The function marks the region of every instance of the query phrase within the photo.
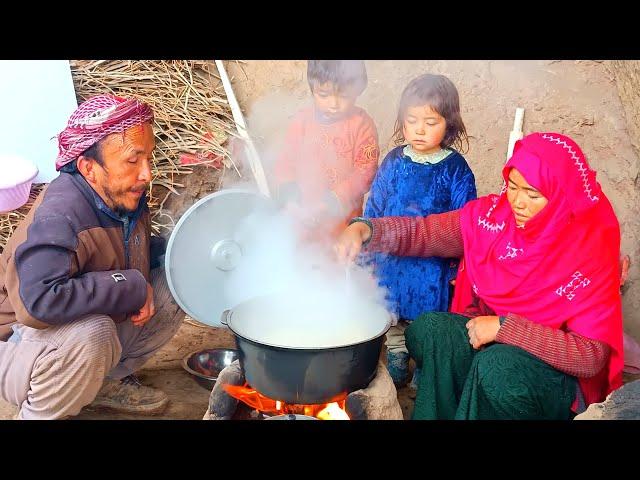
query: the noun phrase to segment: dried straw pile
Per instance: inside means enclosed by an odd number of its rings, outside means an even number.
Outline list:
[[[33,203],[37,196],[41,191],[44,185],[42,184],[32,185],[32,186],[28,202],[21,208],[5,214],[0,214],[0,253],[1,253],[9,238],[14,229],[16,228],[19,223],[28,213]]]
[[[180,176],[192,172],[192,168],[180,164],[180,155],[187,154],[199,158],[200,162],[236,168],[225,145],[228,138],[235,135],[235,127],[215,65],[213,61],[71,61],[71,70],[79,103],[92,95],[107,93],[136,97],[152,106],[155,116],[156,150],[153,161],[153,179],[151,185],[149,203],[152,215],[152,228],[158,233],[170,230],[174,224],[173,218],[160,210],[171,192],[176,193],[175,187],[181,187]],[[14,228],[29,210],[30,203],[18,210],[0,216],[0,252]],[[32,196],[41,190],[41,186],[35,185],[32,190]]]

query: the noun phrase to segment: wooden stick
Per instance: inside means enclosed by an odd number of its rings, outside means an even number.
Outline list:
[[[271,197],[266,176],[256,149],[247,131],[243,115],[232,88],[224,66],[221,60],[215,60],[227,97],[239,135],[245,140],[246,149],[251,168],[260,191],[264,196]]]
[[[522,131],[523,124],[524,108],[517,108],[516,111],[513,129],[510,133],[509,138],[507,155],[506,160],[507,161],[511,158],[513,151],[514,146],[516,141],[523,138],[523,129]]]

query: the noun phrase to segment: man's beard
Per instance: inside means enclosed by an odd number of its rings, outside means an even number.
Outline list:
[[[117,200],[117,198],[130,192],[132,190],[119,191],[115,192],[106,185],[104,185],[103,190],[106,196],[109,200],[112,205],[111,209],[117,216],[121,217],[135,212],[144,196],[144,194],[140,198],[133,209],[128,208],[122,203]],[[145,185],[145,190],[147,187]]]

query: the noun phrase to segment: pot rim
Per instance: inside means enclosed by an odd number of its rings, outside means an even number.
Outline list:
[[[390,314],[387,315],[387,320],[384,328],[377,334],[366,339],[342,345],[336,345],[325,347],[320,347],[316,346],[312,347],[303,347],[287,346],[261,341],[243,334],[241,334],[232,328],[231,321],[232,321],[233,309],[229,309],[224,311],[222,315],[222,324],[226,325],[235,335],[243,339],[257,344],[261,346],[266,346],[283,350],[306,351],[324,351],[352,347],[372,341],[382,336],[390,329],[392,320]]]

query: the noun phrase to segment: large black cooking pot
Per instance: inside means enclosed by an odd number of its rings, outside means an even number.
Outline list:
[[[351,300],[328,318],[326,314],[328,298],[318,297],[296,301],[283,295],[252,298],[223,313],[221,321],[234,333],[240,361],[247,383],[264,395],[272,399],[294,404],[314,404],[325,403],[358,389],[366,387],[374,378],[385,334],[391,325],[391,318],[384,308],[371,302]],[[291,304],[304,304],[303,310]]]

